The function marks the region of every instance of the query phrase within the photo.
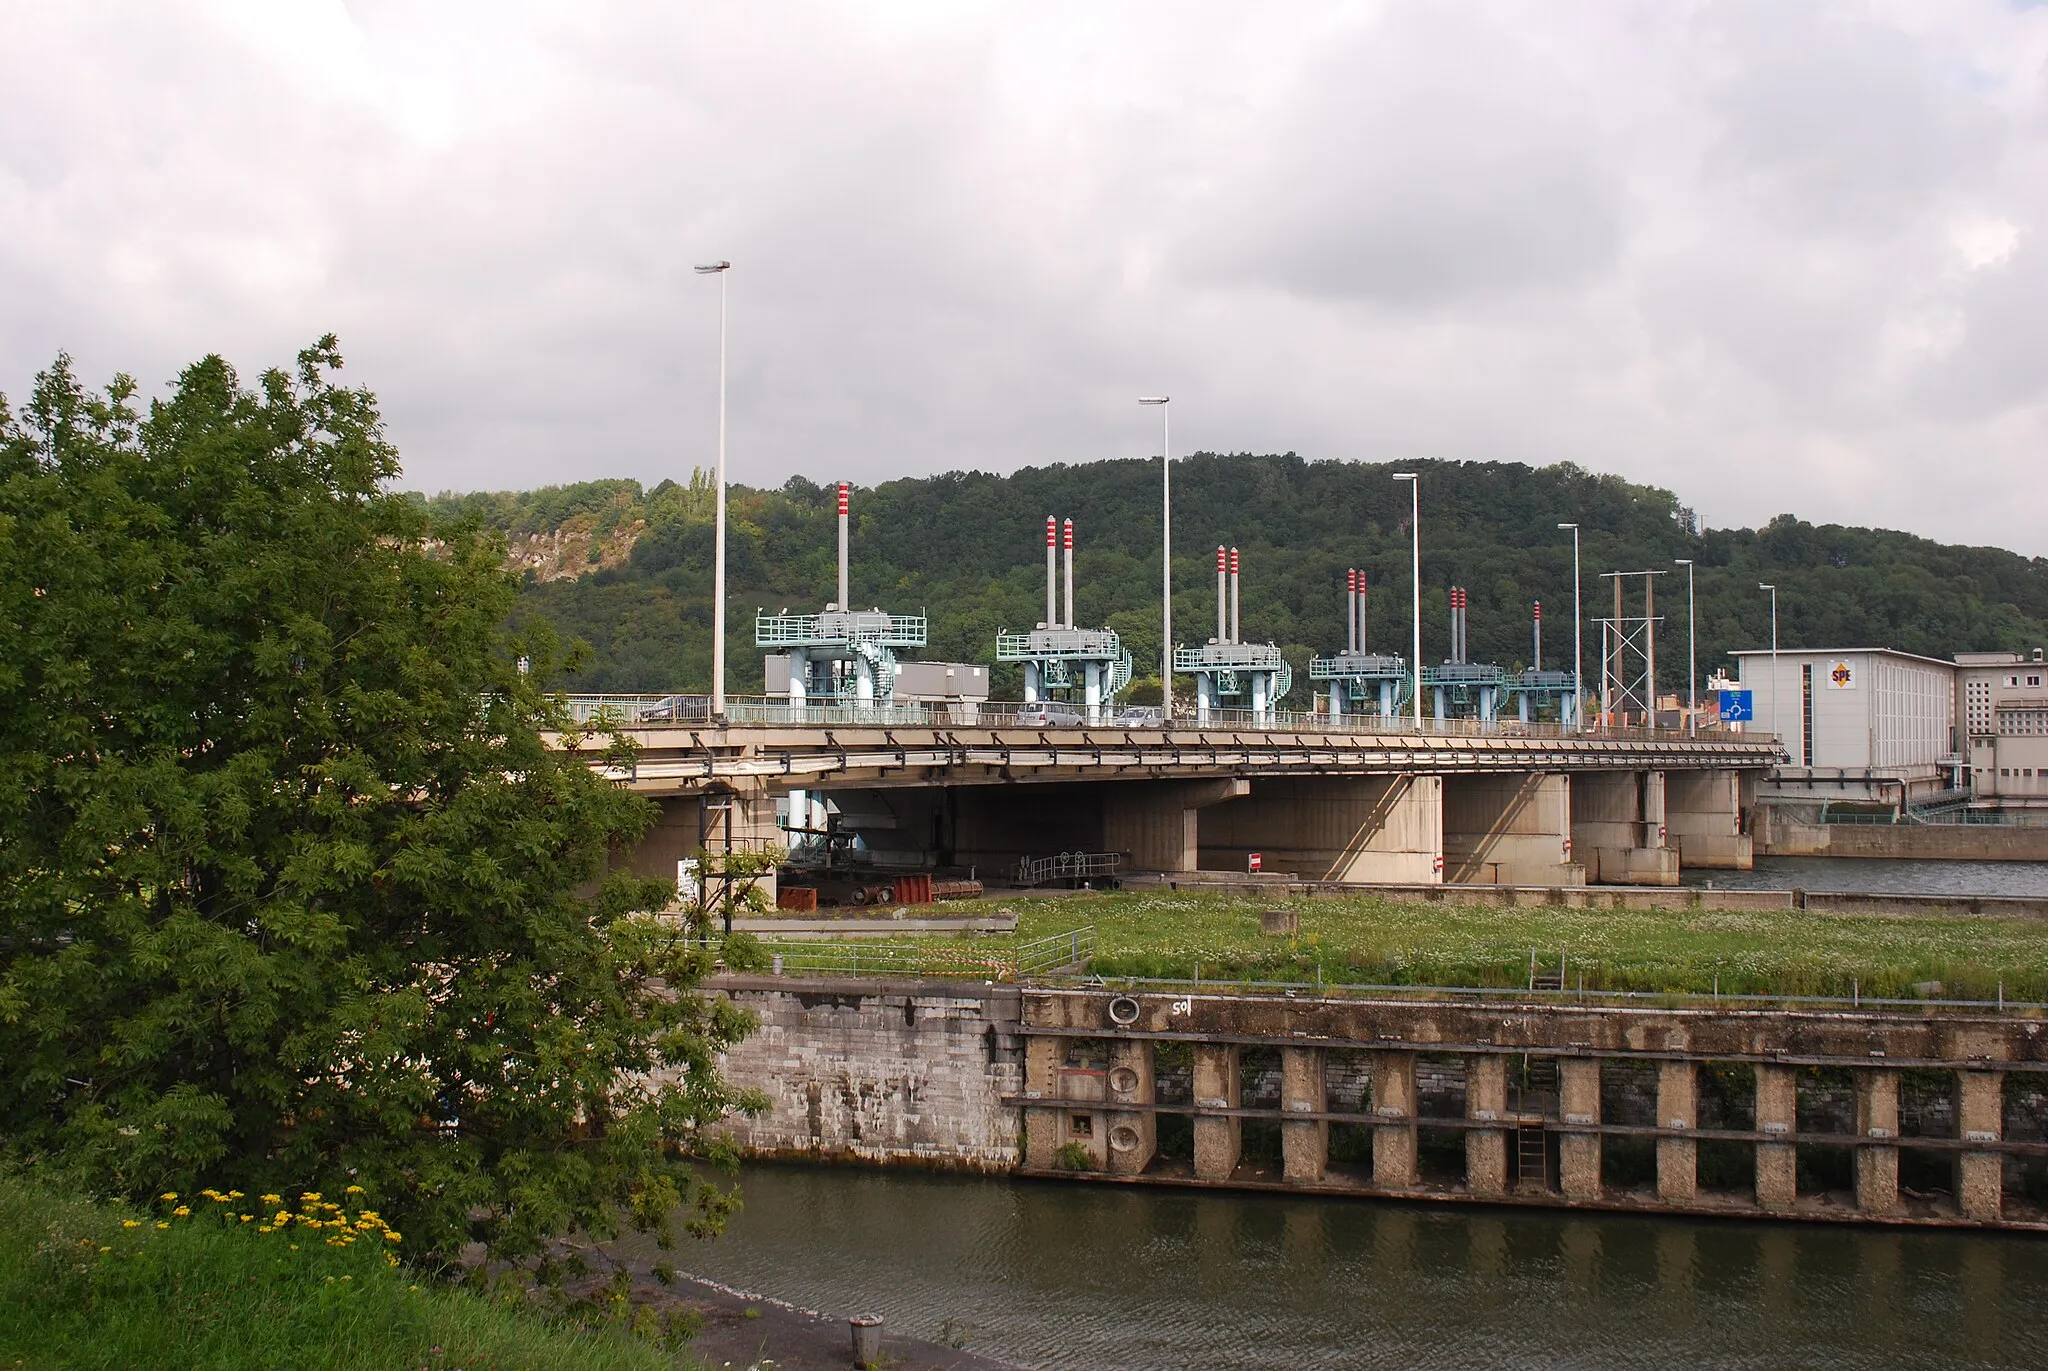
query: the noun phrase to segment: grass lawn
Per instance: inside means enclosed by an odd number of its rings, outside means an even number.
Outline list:
[[[1760,912],[1594,910],[1530,906],[1464,907],[1356,896],[1248,897],[1182,892],[1119,892],[988,902],[1019,914],[1015,938],[978,938],[927,945],[929,958],[960,958],[1093,924],[1098,947],[1090,969],[1108,977],[1202,978],[1313,982],[1364,984],[1526,986],[1532,948],[1544,969],[1555,972],[1562,951],[1569,983],[1591,989],[1712,992],[1751,993],[1917,997],[1915,986],[1940,981],[1937,998],[1995,998],[2048,1002],[2048,921],[2012,918],[1855,915],[1787,910]],[[1300,935],[1292,938],[1262,936],[1258,913],[1283,906],[1299,911]]]
[[[20,1177],[0,1175],[0,1371],[46,1368],[204,1368],[215,1371],[297,1368],[457,1371],[673,1371],[680,1363],[650,1344],[619,1333],[589,1334],[547,1324],[529,1312],[428,1281],[385,1260],[386,1244],[372,1240],[334,1248],[317,1232],[292,1227],[260,1234],[261,1219],[246,1225],[222,1221],[215,1208],[261,1208],[193,1200],[194,1214],[184,1219],[62,1198]]]

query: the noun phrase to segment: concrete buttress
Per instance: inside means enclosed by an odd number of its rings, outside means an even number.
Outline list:
[[[1281,1106],[1283,1114],[1324,1112],[1326,1108],[1325,1053],[1320,1048],[1287,1046],[1281,1050],[1282,1088]],[[1328,1122],[1323,1120],[1282,1118],[1283,1177],[1289,1181],[1315,1182],[1323,1179],[1328,1157]]]
[[[1755,1121],[1758,1132],[1784,1137],[1784,1142],[1759,1142],[1755,1148],[1755,1192],[1758,1205],[1766,1209],[1782,1209],[1794,1206],[1797,1196],[1796,1146],[1792,1140],[1796,1132],[1796,1078],[1793,1068],[1760,1063],[1755,1069]]]
[[[1954,1074],[1954,1113],[1957,1135],[1963,1142],[1999,1142],[2003,1134],[2004,1077],[2002,1072],[1963,1070]],[[1998,1152],[1963,1150],[1956,1156],[1954,1189],[1960,1211],[1966,1218],[1996,1222],[2003,1214],[2004,1157]]]
[[[1196,1110],[1233,1109],[1241,1105],[1240,1049],[1235,1044],[1197,1043],[1193,1050],[1193,1093]],[[1240,1161],[1242,1144],[1240,1119],[1235,1116],[1206,1116],[1198,1112],[1193,1123],[1195,1176],[1199,1179],[1222,1180],[1230,1178]]]
[[[1417,1180],[1417,1137],[1416,1054],[1411,1051],[1373,1051],[1371,1055],[1371,1102],[1376,1121],[1372,1145],[1374,1185],[1387,1189],[1410,1189]]]
[[[1250,794],[1251,782],[1240,779],[1130,783],[1104,788],[1102,803],[1103,848],[1127,854],[1130,871],[1184,872],[1199,869],[1198,813],[1202,808]]]
[[[1599,1133],[1569,1131],[1575,1125],[1598,1125],[1601,1117],[1601,1063],[1596,1058],[1561,1058],[1559,1062],[1559,1095],[1561,1120],[1566,1130],[1561,1134],[1559,1148],[1560,1190],[1569,1200],[1598,1200],[1602,1193],[1602,1145]]]
[[[1855,1150],[1855,1177],[1858,1208],[1866,1213],[1887,1214],[1897,1209],[1899,1200],[1897,1145],[1872,1145],[1870,1140],[1896,1140],[1899,1129],[1899,1071],[1891,1068],[1862,1068],[1856,1072],[1856,1108],[1857,1134],[1866,1142]]]
[[[1311,880],[1425,885],[1442,880],[1442,779],[1435,776],[1360,776],[1352,777],[1257,778],[1247,795],[1202,811],[1199,821],[1201,864],[1207,869],[1244,870],[1246,853],[1261,852],[1266,870],[1290,872]]]
[[[1465,1133],[1467,1190],[1474,1195],[1500,1196],[1508,1192],[1507,1135],[1503,1129],[1472,1128]],[[1466,1111],[1468,1120],[1488,1121],[1501,1118],[1507,1110],[1507,1057],[1491,1053],[1469,1056],[1466,1063]]]
[[[1697,1063],[1667,1060],[1659,1064],[1657,1096],[1657,1125],[1663,1129],[1697,1129]],[[1697,1141],[1690,1137],[1660,1137],[1656,1146],[1657,1196],[1666,1202],[1689,1203],[1697,1196]]]
[[[1139,1175],[1150,1165],[1157,1153],[1156,1115],[1149,1110],[1118,1112],[1112,1108],[1105,1116],[1108,1171],[1115,1175]],[[1151,1105],[1156,1100],[1156,1075],[1154,1067],[1154,1042],[1144,1039],[1119,1039],[1111,1041],[1106,1083],[1107,1102]]]

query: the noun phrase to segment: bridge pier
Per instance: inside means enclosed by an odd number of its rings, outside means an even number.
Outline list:
[[[1535,772],[1443,777],[1443,878],[1446,883],[1539,886],[1583,886],[1585,871],[1571,859],[1571,786],[1564,774]]]
[[[2003,1134],[2004,1076],[2002,1072],[1967,1070],[1954,1073],[1954,1114],[1957,1137],[1966,1142],[1999,1142]],[[1994,1222],[2001,1218],[2005,1160],[2000,1152],[1966,1150],[1956,1154],[1954,1192],[1960,1213],[1966,1218]]]
[[[1677,849],[1682,867],[1745,870],[1753,869],[1753,844],[1751,835],[1742,831],[1742,775],[1734,770],[1707,770],[1692,772],[1668,770],[1665,774],[1666,823],[1669,843]]]
[[[1103,788],[1101,829],[1103,850],[1127,853],[1129,870],[1173,873],[1200,870],[1199,810],[1251,794],[1252,782],[1236,778],[1198,781],[1138,782]]]
[[[1670,886],[1679,883],[1679,851],[1666,845],[1665,772],[1659,771],[1584,772],[1571,776],[1571,827],[1574,855],[1584,866],[1589,883]]]
[[[1422,775],[1309,778],[1260,778],[1249,783],[1249,793],[1202,813],[1199,825],[1201,865],[1211,869],[1244,870],[1246,853],[1261,852],[1267,870],[1291,872],[1310,880],[1377,883],[1426,884],[1441,881],[1442,821],[1441,811],[1442,777]]]
[[[1662,1128],[1691,1130],[1697,1128],[1697,1063],[1687,1060],[1680,1061],[1666,1060],[1659,1064],[1657,1096],[1657,1124]],[[1697,1142],[1691,1137],[1661,1137],[1656,1144],[1657,1195],[1662,1201],[1689,1204],[1697,1197]]]
[[[1392,1050],[1371,1053],[1371,1101],[1376,1122],[1372,1144],[1373,1178],[1375,1186],[1385,1189],[1408,1189],[1417,1182],[1418,1149],[1416,1075],[1416,1052]]]

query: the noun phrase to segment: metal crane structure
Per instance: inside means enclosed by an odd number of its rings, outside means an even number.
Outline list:
[[[787,696],[792,708],[827,706],[866,708],[889,706],[895,693],[898,668],[896,649],[925,647],[928,625],[924,615],[895,615],[876,609],[857,611],[850,609],[848,556],[849,484],[838,484],[838,598],[818,614],[757,614],[755,646],[787,653]]]
[[[996,662],[1021,664],[1023,668],[1023,701],[1029,705],[1058,697],[1083,708],[1087,723],[1097,723],[1131,682],[1134,660],[1111,629],[1085,629],[1078,626],[1074,584],[1074,524],[1069,517],[1062,528],[1055,516],[1046,516],[1046,618],[1028,633],[999,630],[996,642]],[[1055,557],[1064,534],[1064,613],[1060,606]]]
[[[1291,689],[1292,670],[1275,644],[1254,644],[1241,641],[1239,629],[1239,550],[1217,547],[1217,636],[1200,648],[1175,648],[1174,672],[1196,677],[1196,721],[1200,725],[1227,706],[1249,712],[1254,722],[1270,721],[1276,713],[1277,701]]]
[[[1335,656],[1312,659],[1309,665],[1310,680],[1327,682],[1326,711],[1333,722],[1349,713],[1376,714],[1383,719],[1395,717],[1409,701],[1411,689],[1408,664],[1402,656],[1373,653],[1366,649],[1367,580],[1365,571],[1354,569],[1347,571],[1346,647]]]

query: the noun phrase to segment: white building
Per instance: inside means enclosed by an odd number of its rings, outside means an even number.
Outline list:
[[[1958,653],[1961,700],[1958,734],[1967,753],[1969,787],[1977,797],[2025,807],[2048,803],[2048,683],[2048,667],[2039,648],[2030,657],[2014,652]]]
[[[1752,691],[1753,731],[1776,733],[1790,758],[1760,792],[1760,798],[1911,802],[1953,787],[1961,761],[1956,745],[1958,664],[1880,648],[1822,650],[1780,650],[1775,656],[1768,650],[1737,651],[1741,687]]]

